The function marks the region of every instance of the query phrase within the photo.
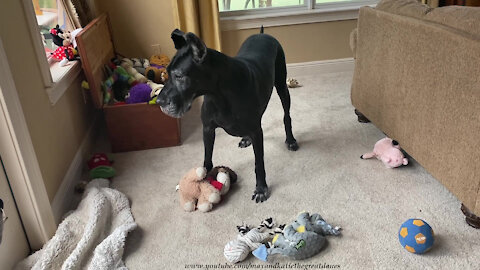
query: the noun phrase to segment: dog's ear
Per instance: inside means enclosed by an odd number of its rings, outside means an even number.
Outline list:
[[[171,37],[177,50],[185,46],[186,44],[186,42],[185,33],[178,29],[176,29],[171,33]]]
[[[185,35],[185,37],[186,41],[191,48],[192,48],[193,56],[193,60],[197,63],[202,63],[207,53],[207,48],[204,42],[198,37],[194,34],[190,32]]]

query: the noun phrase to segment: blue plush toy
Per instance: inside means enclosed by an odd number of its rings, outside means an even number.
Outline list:
[[[428,223],[420,219],[409,219],[401,225],[398,235],[400,243],[407,251],[417,254],[421,254],[429,250],[432,246],[434,242],[434,234],[433,230]]]

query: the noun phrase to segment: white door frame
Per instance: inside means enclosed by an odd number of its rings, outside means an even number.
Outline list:
[[[1,38],[0,36],[0,117],[2,117],[0,124],[0,150],[4,164],[19,210],[20,215],[25,227],[26,234],[33,250],[39,249],[55,234],[56,226],[51,206],[37,159],[18,95]],[[40,91],[40,89],[30,89],[33,91]]]

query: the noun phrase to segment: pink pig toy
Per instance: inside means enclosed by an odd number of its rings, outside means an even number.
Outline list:
[[[404,157],[404,156],[397,141],[393,140],[389,138],[383,138],[376,143],[372,152],[364,154],[360,157],[363,159],[367,159],[375,157],[383,162],[387,168],[393,168],[408,164],[408,159]]]

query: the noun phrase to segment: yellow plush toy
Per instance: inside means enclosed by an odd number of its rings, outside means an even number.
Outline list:
[[[167,55],[162,54],[158,54],[160,55],[154,55],[150,57],[150,66],[146,68],[145,73],[147,78],[150,80],[154,81],[156,83],[164,84],[167,79],[168,79],[168,75],[166,71],[166,68],[170,62],[170,60]]]

